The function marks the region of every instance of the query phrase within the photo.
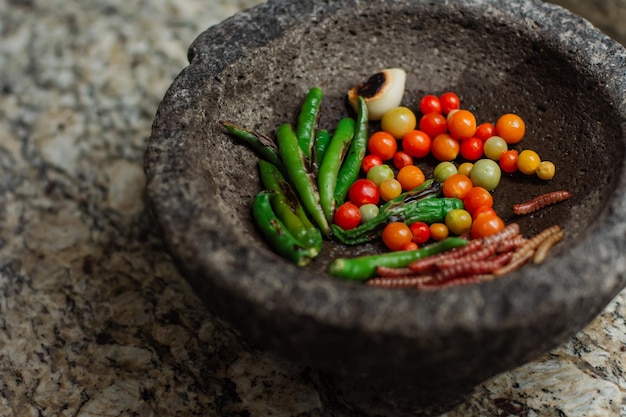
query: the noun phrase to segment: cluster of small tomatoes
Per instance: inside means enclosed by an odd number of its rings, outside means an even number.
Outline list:
[[[415,160],[431,155],[439,162],[433,173],[434,178],[442,184],[443,197],[460,198],[465,208],[452,210],[445,216],[445,222],[429,224],[418,222],[408,225],[402,222],[390,222],[381,233],[384,244],[391,250],[411,250],[431,240],[437,241],[452,235],[470,235],[474,238],[487,236],[504,229],[504,222],[493,208],[493,197],[491,193],[499,184],[502,172],[510,174],[518,171],[526,175],[535,175],[544,180],[550,180],[555,175],[555,165],[549,161],[542,161],[538,153],[528,148],[519,152],[508,147],[521,141],[525,133],[525,124],[521,116],[511,113],[501,115],[495,123],[487,122],[479,124],[471,111],[460,108],[460,97],[451,91],[438,96],[426,94],[419,102],[420,119],[409,107],[400,106],[388,110],[381,119],[381,129],[373,133],[368,140],[368,150],[361,167],[365,177],[358,179],[349,189],[349,200],[338,207],[334,216],[334,222],[345,230],[352,229],[376,216],[379,212],[379,205],[421,185],[426,179],[423,171],[415,164]],[[460,157],[464,160],[458,167],[452,162]]]

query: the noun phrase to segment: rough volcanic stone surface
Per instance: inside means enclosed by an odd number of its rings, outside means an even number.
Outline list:
[[[238,15],[204,32],[189,48],[190,65],[175,79],[157,113],[145,161],[149,202],[168,248],[188,281],[207,305],[250,340],[289,359],[311,366],[328,408],[355,410],[363,414],[424,415],[443,412],[467,395],[475,385],[500,372],[519,366],[558,345],[588,323],[623,288],[626,265],[626,175],[624,171],[626,103],[626,54],[623,48],[581,19],[551,5],[538,2],[464,1],[434,3],[425,1],[357,2],[344,0],[333,2],[272,1]],[[502,279],[480,285],[426,293],[381,290],[335,279],[324,272],[331,258],[374,250],[373,245],[351,250],[329,242],[311,267],[297,268],[273,254],[258,235],[249,215],[250,201],[260,189],[254,156],[221,130],[217,121],[227,119],[271,134],[279,123],[294,120],[300,100],[311,86],[320,85],[326,94],[320,125],[330,128],[347,112],[344,100],[347,89],[382,67],[403,67],[409,72],[405,104],[414,107],[422,94],[453,89],[481,119],[492,120],[504,112],[521,113],[530,123],[524,144],[557,164],[559,173],[552,182],[544,183],[527,178],[507,178],[493,195],[505,219],[518,221],[524,233],[530,236],[548,225],[561,224],[567,236],[544,266],[529,266]],[[554,189],[568,189],[574,197],[537,215],[516,219],[510,211],[511,204]]]

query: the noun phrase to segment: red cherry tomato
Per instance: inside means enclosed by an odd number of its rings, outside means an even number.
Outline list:
[[[461,141],[460,146],[460,153],[462,157],[469,161],[475,161],[481,158],[483,154],[483,142],[479,138],[475,137],[471,137],[471,138]]]
[[[434,95],[424,95],[420,101],[419,106],[420,112],[424,115],[435,112],[436,113],[440,113],[442,108],[440,101],[438,97]]]
[[[368,143],[368,150],[370,154],[373,154],[378,156],[384,161],[391,159],[394,155],[397,150],[397,142],[394,136],[387,132],[383,131],[377,131],[370,136]]]
[[[392,222],[387,224],[383,230],[382,234],[382,238],[383,242],[390,250],[395,251],[400,250],[406,242],[411,242],[412,238],[412,234],[410,228],[405,223],[401,222]]]
[[[413,242],[419,245],[425,243],[430,239],[431,235],[431,230],[428,224],[421,222],[414,222],[409,226],[412,233],[413,234],[412,241]]]
[[[404,167],[404,166],[413,165],[413,158],[407,153],[403,151],[397,151],[394,156],[393,159],[393,163],[394,165],[398,170]]]
[[[503,230],[505,226],[503,221],[498,215],[492,215],[484,214],[473,220],[471,228],[471,234],[472,238],[480,238],[488,236],[494,234]]]
[[[491,193],[485,189],[481,187],[472,187],[472,189],[467,193],[463,199],[464,207],[473,216],[478,209],[482,207],[492,207],[494,202],[493,197]]]
[[[348,194],[350,202],[359,207],[365,204],[378,204],[380,197],[379,189],[373,181],[364,178],[362,179],[358,179],[350,186]]]
[[[363,160],[361,165],[363,172],[367,174],[372,167],[383,164],[383,160],[377,155],[370,154],[365,156]]]
[[[346,202],[338,207],[334,215],[334,223],[343,229],[346,230],[352,229],[358,226],[360,222],[361,216],[359,208],[351,202]]]
[[[460,99],[458,95],[452,92],[444,92],[439,98],[441,105],[441,111],[443,114],[447,114],[451,111],[460,108]]]
[[[485,141],[492,136],[494,136],[496,133],[495,125],[491,123],[487,122],[486,122],[477,126],[476,132],[475,132],[474,136],[478,138],[484,142]]]
[[[402,139],[402,149],[409,155],[416,158],[421,158],[429,154],[431,150],[431,137],[424,132],[420,130],[412,130],[404,135]]]
[[[517,150],[512,149],[504,152],[500,155],[499,163],[501,170],[507,173],[515,173],[518,169],[517,162],[519,154]]]
[[[428,113],[421,117],[419,123],[419,129],[427,134],[432,138],[433,138],[440,134],[446,133],[448,129],[447,121],[445,116],[440,113]]]

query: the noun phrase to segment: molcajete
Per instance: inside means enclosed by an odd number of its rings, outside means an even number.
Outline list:
[[[329,408],[345,407],[356,415],[427,415],[445,411],[486,378],[538,357],[586,325],[624,287],[626,264],[626,176],[624,168],[626,133],[626,54],[623,47],[565,9],[537,1],[460,0],[456,1],[397,0],[370,2],[351,0],[305,2],[277,0],[244,11],[202,33],[189,48],[189,64],[174,81],[157,111],[145,159],[148,200],[169,251],[185,277],[205,303],[255,344],[312,368]],[[347,112],[346,91],[379,69],[401,67],[408,75],[403,105],[416,109],[421,95],[455,91],[481,121],[493,121],[503,113],[514,112],[526,119],[527,133],[519,148],[531,148],[557,165],[557,176],[548,182],[517,175],[505,176],[494,194],[497,210],[508,221],[517,221],[527,236],[555,223],[563,226],[565,237],[542,266],[529,265],[496,281],[429,292],[378,289],[334,278],[325,272],[331,259],[339,255],[356,255],[373,247],[347,248],[327,241],[320,256],[307,268],[296,267],[273,253],[258,234],[250,215],[251,202],[261,188],[255,155],[224,132],[218,121],[227,120],[272,135],[279,123],[295,121],[301,101],[310,87],[319,85],[325,93],[319,125],[331,129]],[[514,217],[511,205],[559,188],[571,191],[571,199],[531,216]],[[422,167],[428,176],[434,165],[425,161]]]

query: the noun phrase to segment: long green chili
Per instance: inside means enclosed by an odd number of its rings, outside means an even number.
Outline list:
[[[370,255],[352,258],[337,258],[329,265],[329,273],[334,276],[352,280],[366,280],[375,276],[377,266],[383,266],[397,268],[405,267],[412,262],[424,258],[459,247],[465,246],[468,242],[467,240],[459,237],[450,237],[441,241],[428,245],[416,250],[387,252],[387,253],[376,255]]]
[[[365,157],[368,139],[368,111],[363,97],[358,96],[358,109],[354,137],[344,161],[338,174],[334,195],[337,206],[343,203],[350,187],[356,180],[359,174],[364,157]]]
[[[284,174],[286,174],[286,170],[279,154],[276,143],[268,136],[258,132],[244,128],[228,121],[220,121],[220,124],[231,134],[235,137],[241,140],[247,145],[261,158],[271,163],[279,169]]]
[[[271,204],[270,197],[274,192],[265,190],[257,194],[254,201],[252,210],[254,220],[262,234],[271,247],[279,254],[285,258],[300,266],[306,266],[317,254],[309,248],[304,247],[300,241],[292,234],[274,212]]]
[[[321,102],[323,97],[323,91],[318,87],[312,87],[309,91],[300,109],[298,120],[296,127],[296,134],[299,145],[307,159],[311,159],[312,150],[315,134],[315,129],[319,118]]]
[[[315,140],[313,148],[313,154],[312,158],[313,162],[313,169],[317,172],[323,160],[330,142],[330,135],[327,129],[320,129],[316,131]]]
[[[355,121],[351,118],[347,117],[339,121],[331,139],[325,156],[319,169],[317,178],[321,205],[328,222],[332,222],[335,209],[335,203],[334,194],[337,181],[337,176],[345,156],[347,150],[354,135],[355,125]]]
[[[259,167],[262,181],[264,188],[274,192],[271,197],[272,206],[277,216],[285,225],[290,232],[316,255],[321,250],[322,242],[322,236],[320,230],[310,222],[291,185],[274,165],[264,160],[259,160]]]
[[[289,179],[299,197],[302,204],[305,209],[317,225],[324,236],[330,237],[331,233],[330,227],[320,203],[320,198],[316,182],[312,174],[309,170],[303,152],[299,146],[298,140],[292,127],[288,122],[280,125],[277,131],[277,136],[279,152],[287,171]]]

